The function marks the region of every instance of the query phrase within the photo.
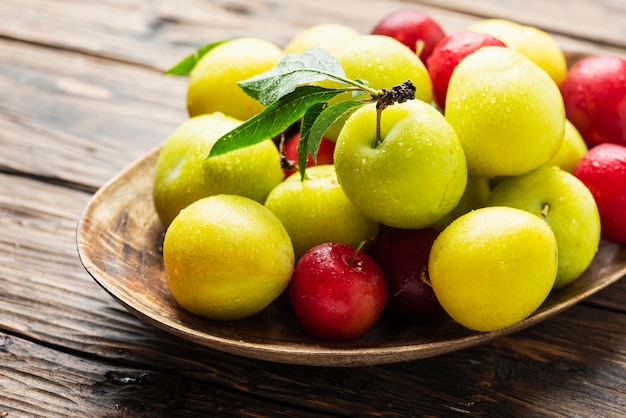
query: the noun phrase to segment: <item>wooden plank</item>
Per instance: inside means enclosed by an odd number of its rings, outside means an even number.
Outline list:
[[[575,39],[580,39],[618,48],[626,48],[626,3],[618,0],[603,0],[591,2],[564,2],[556,0],[526,0],[522,2],[511,0],[498,1],[482,0],[449,0],[444,3],[434,0],[421,0],[414,2],[423,5],[428,5],[444,8],[448,10],[483,17],[493,17],[513,20],[520,23],[532,25],[552,33]]]
[[[0,32],[4,37],[22,40],[37,44],[50,45],[60,49],[67,49],[82,52],[88,55],[96,55],[122,61],[140,63],[148,67],[161,69],[178,56],[180,47],[175,42],[159,41],[156,36],[160,26],[166,22],[166,18],[158,16],[153,3],[139,0],[121,0],[113,2],[105,2],[94,0],[43,1],[39,0],[4,0],[0,6],[0,19],[3,23]]]
[[[320,413],[260,398],[240,390],[226,389],[206,381],[182,377],[156,371],[116,366],[58,351],[11,335],[0,333],[0,417],[32,417],[103,417],[107,416],[142,417],[235,416],[318,417]]]
[[[0,36],[31,42],[137,64],[162,71],[199,46],[214,40],[244,36],[262,37],[283,46],[290,38],[303,29],[316,23],[333,22],[345,24],[367,34],[382,16],[402,7],[415,7],[425,11],[437,19],[448,33],[457,32],[486,17],[503,17],[522,22],[540,22],[542,28],[556,34],[559,42],[564,48],[591,53],[601,50],[587,39],[605,43],[619,53],[626,45],[624,33],[623,14],[613,13],[613,9],[624,7],[610,0],[593,4],[591,11],[581,7],[565,7],[558,0],[525,2],[486,0],[476,2],[465,0],[442,3],[438,1],[401,1],[369,2],[365,9],[360,0],[343,0],[340,7],[332,0],[315,1],[295,0],[278,4],[268,1],[230,3],[226,2],[206,2],[201,0],[159,1],[123,0],[112,2],[101,2],[94,0],[47,1],[43,0],[5,0],[0,7]]]
[[[40,368],[24,369],[24,374],[33,378],[25,384],[33,391],[46,391],[37,382],[50,379],[50,369],[62,374],[67,363],[101,363],[132,369],[131,376],[144,371],[193,379],[299,408],[342,416],[364,416],[376,411],[382,416],[434,415],[447,416],[451,414],[524,416],[559,414],[570,416],[599,407],[605,417],[618,417],[626,400],[623,383],[626,375],[626,314],[601,308],[601,298],[592,306],[580,304],[562,314],[529,329],[470,349],[422,361],[351,369],[317,368],[260,362],[205,349],[150,327],[131,316],[93,282],[79,264],[74,244],[74,228],[81,209],[90,194],[24,178],[0,174],[0,303],[0,329],[12,335],[25,337],[43,346],[69,352],[74,359],[70,360],[58,353],[39,355],[49,363]],[[0,392],[14,402],[25,388],[11,379]],[[98,368],[97,376],[63,376],[72,382],[102,382],[103,370]],[[134,395],[143,402],[149,402],[161,395],[161,383],[153,385],[157,394],[141,392]],[[626,281],[622,280],[604,291],[626,295]],[[73,402],[90,404],[92,400],[58,399],[58,406]],[[539,396],[546,401],[540,405],[532,404]],[[572,329],[585,330],[573,334]]]
[[[0,170],[50,178],[96,188],[133,160],[164,141],[171,131],[187,117],[185,108],[186,78],[164,76],[154,71],[122,63],[112,63],[105,60],[18,42],[4,40],[0,45],[0,117]]]

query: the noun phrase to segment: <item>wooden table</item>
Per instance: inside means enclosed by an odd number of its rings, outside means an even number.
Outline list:
[[[318,1],[80,0],[1,0],[0,5],[0,417],[205,416],[506,416],[623,417],[626,412],[626,279],[619,282],[557,316],[525,330],[467,349],[436,357],[397,364],[350,368],[326,368],[263,362],[204,348],[147,325],[126,311],[95,283],[79,262],[76,246],[76,223],[93,193],[117,172],[159,144],[185,117],[186,78],[164,77],[161,72],[204,43],[232,36],[257,36],[284,46],[290,37],[311,24],[328,21],[341,22],[367,33],[383,14],[408,4],[425,11],[440,21],[449,34],[486,17],[502,17],[537,26],[552,33],[564,49],[593,54],[608,53],[626,57],[626,7],[622,0],[430,1]]]

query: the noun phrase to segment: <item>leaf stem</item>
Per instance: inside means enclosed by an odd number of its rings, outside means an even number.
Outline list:
[[[353,90],[362,90],[366,92],[371,95],[373,100],[378,100],[383,94],[385,90],[378,90],[370,87],[357,81],[321,70],[314,69],[316,70],[310,70],[313,72],[317,72],[337,81],[354,86],[357,89],[350,89]]]

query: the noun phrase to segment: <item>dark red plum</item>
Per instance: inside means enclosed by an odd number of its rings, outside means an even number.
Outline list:
[[[441,317],[445,313],[428,282],[427,272],[430,250],[439,232],[434,228],[408,229],[389,228],[383,231],[369,250],[369,254],[374,258],[383,271],[387,280],[388,291],[387,310],[394,316],[403,321],[413,323],[422,323],[432,321]]]

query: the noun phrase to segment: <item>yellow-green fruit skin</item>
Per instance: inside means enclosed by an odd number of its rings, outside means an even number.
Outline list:
[[[541,167],[526,174],[502,180],[492,191],[486,203],[490,206],[509,206],[527,211],[546,221],[553,231],[556,237],[559,251],[558,270],[554,287],[559,288],[577,279],[586,269],[597,252],[600,240],[600,218],[594,198],[586,186],[573,175],[556,167]]]
[[[576,166],[580,160],[587,152],[588,148],[582,137],[578,131],[569,120],[566,120],[565,129],[563,140],[556,155],[544,165],[549,166],[557,166],[563,170],[573,174]]]
[[[177,302],[188,311],[203,317],[224,321],[242,319],[261,311],[281,294],[290,281],[294,265],[294,253],[288,234],[280,222],[269,210],[259,203],[245,197],[230,195],[216,195],[196,201],[181,212],[166,231],[163,247],[164,264],[170,290]]]
[[[486,19],[471,26],[469,30],[477,32],[489,34],[500,40],[508,47],[521,53],[530,59],[547,73],[553,79],[556,84],[560,86],[567,74],[567,63],[564,53],[554,39],[547,33],[535,27],[523,25],[504,19]]]
[[[333,55],[344,45],[352,40],[362,36],[359,32],[352,28],[341,24],[329,23],[322,23],[307,28],[293,37],[286,46],[284,50],[285,54],[300,54],[311,48],[320,48]]]
[[[559,89],[548,75],[525,56],[508,48],[489,45],[480,49],[464,58],[456,67],[451,77],[447,94],[445,116],[457,132],[466,155],[469,175],[488,178],[524,174],[546,163],[556,154],[562,141],[565,127],[565,114],[563,101]]]
[[[437,298],[445,310],[455,321],[472,330],[487,332],[505,328],[517,324],[533,313],[543,302],[551,291],[556,277],[558,253],[556,239],[550,228],[545,222],[534,215],[522,210],[506,207],[489,207],[475,210],[459,217],[440,233],[433,245],[430,255],[428,269],[431,284]]]
[[[366,81],[368,86],[377,89],[389,89],[410,80],[416,88],[415,99],[429,103],[433,100],[432,82],[424,64],[413,51],[397,40],[388,36],[376,35],[363,35],[347,43],[336,52],[336,58],[341,64],[348,78]],[[342,118],[329,129],[325,136],[331,140],[336,140],[346,118]],[[349,92],[338,96],[332,102],[354,99]],[[328,82],[321,82],[320,85],[327,87],[339,87],[338,83]]]
[[[156,163],[153,187],[153,200],[156,211],[163,225],[167,227],[181,210],[198,199],[217,194],[232,194],[241,195],[263,203],[269,193],[284,177],[280,162],[280,154],[274,143],[268,139],[252,146],[243,148],[218,156],[206,159],[213,145],[222,135],[240,125],[241,121],[220,113],[212,113],[191,118],[183,122],[168,138],[161,149]]]
[[[484,206],[489,196],[491,190],[488,179],[468,176],[467,182],[465,190],[459,202],[455,208],[433,224],[432,227],[440,231],[442,230],[454,220],[460,216],[470,211]]]
[[[345,73],[349,78],[366,80],[369,87],[380,89],[385,88],[389,89],[408,80],[412,81],[416,88],[415,98],[430,103],[433,97],[432,82],[425,66],[415,53],[398,41],[390,37],[379,35],[363,35],[351,41],[337,52],[337,59],[341,63]]]
[[[281,221],[289,234],[298,260],[305,251],[320,243],[339,242],[356,247],[363,240],[371,236],[375,237],[378,231],[378,223],[367,217],[348,200],[342,188],[337,181],[334,165],[320,165],[307,168],[307,178],[302,182],[299,172],[294,174],[278,185],[270,193],[265,204]]]
[[[190,73],[187,92],[187,109],[190,116],[194,116],[207,113],[220,112],[245,121],[265,109],[257,100],[249,96],[239,87],[238,82],[245,80],[273,68],[284,56],[282,50],[274,44],[265,40],[254,38],[238,38],[220,45],[211,50],[200,59]]]
[[[376,129],[376,110],[374,104],[365,105],[352,114],[345,124],[337,141],[334,156],[334,162],[338,180],[349,200],[368,217],[380,223],[400,228],[423,228],[440,219],[457,205],[465,189],[467,181],[467,170],[464,154],[457,135],[441,114],[432,106],[417,99],[387,107],[382,113],[381,130],[382,143],[377,146]]]

